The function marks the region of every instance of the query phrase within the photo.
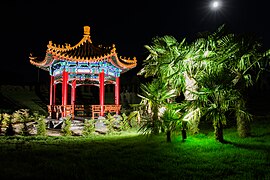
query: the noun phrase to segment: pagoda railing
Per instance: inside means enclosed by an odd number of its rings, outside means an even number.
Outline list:
[[[84,105],[47,105],[48,109],[49,116],[53,119],[59,119],[60,117],[67,116],[71,116],[72,119],[74,119],[76,114],[76,116],[85,116],[85,111],[90,110],[93,119],[98,118],[102,113],[101,114],[102,105],[91,105],[89,110],[89,107],[85,107]],[[119,113],[121,109],[121,105],[103,105],[103,114],[110,113]]]
[[[103,105],[104,113],[103,111],[104,115],[106,113],[116,113],[120,112],[121,106],[122,105]],[[92,105],[92,117],[93,119],[98,118],[101,114],[102,105]]]
[[[53,119],[58,119],[63,116],[71,116],[73,120],[74,118],[74,113],[75,115],[74,110],[75,110],[74,105],[47,105],[48,109],[49,116]]]

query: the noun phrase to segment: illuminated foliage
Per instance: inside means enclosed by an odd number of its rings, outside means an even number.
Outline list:
[[[92,135],[95,131],[94,119],[85,119],[84,121],[84,125],[82,134],[85,136],[87,136]]]
[[[45,117],[44,115],[39,115],[38,113],[34,113],[34,115],[33,113],[34,119],[37,123],[37,135],[44,136],[45,136],[47,132],[46,128]]]
[[[72,134],[72,132],[70,128],[71,128],[71,118],[72,117],[68,116],[64,118],[64,121],[63,126],[61,130],[63,132],[64,136],[71,136]]]
[[[197,126],[202,117],[211,120],[215,129],[216,139],[223,142],[223,126],[225,126],[228,119],[228,114],[235,116],[237,121],[238,130],[242,129],[241,137],[248,136],[250,128],[248,124],[252,117],[246,109],[245,98],[243,95],[247,87],[252,86],[257,79],[260,72],[264,70],[261,66],[262,62],[269,58],[269,51],[263,52],[260,43],[250,37],[229,33],[224,25],[219,27],[217,31],[213,33],[201,33],[197,39],[191,43],[186,43],[185,38],[179,44],[176,39],[169,36],[159,37],[153,38],[153,44],[145,46],[149,50],[149,55],[144,61],[144,66],[138,74],[148,77],[154,77],[159,79],[159,82],[166,86],[168,91],[175,89],[179,95],[184,95],[183,100],[179,103],[183,104],[185,112],[182,119],[193,121],[193,132],[200,130],[195,126]],[[174,102],[174,99],[170,99],[170,102]]]
[[[161,131],[162,125],[159,114],[159,110],[164,106],[168,99],[172,99],[171,98],[176,96],[176,90],[172,89],[168,90],[166,85],[156,78],[154,81],[145,85],[143,83],[141,86],[142,94],[138,96],[142,98],[140,105],[144,110],[143,116],[144,122],[141,128],[144,132],[149,132],[153,134],[157,134]]]

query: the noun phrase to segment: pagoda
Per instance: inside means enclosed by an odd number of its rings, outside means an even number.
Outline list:
[[[136,67],[137,63],[136,57],[132,58],[125,58],[118,56],[115,45],[105,47],[101,45],[95,47],[91,39],[89,26],[84,26],[84,34],[81,40],[73,46],[67,43],[65,45],[53,44],[52,41],[49,41],[45,55],[45,57],[40,60],[30,54],[30,63],[41,69],[49,72],[50,78],[50,95],[48,109],[49,117],[58,119],[61,117],[71,116],[74,120],[75,115],[76,117],[75,111],[80,110],[84,110],[84,105],[76,104],[76,87],[83,85],[93,85],[99,87],[99,104],[94,104],[90,105],[92,113],[92,118],[103,116],[107,113],[119,113],[121,109],[120,100],[120,75]],[[105,92],[105,84],[114,84],[114,104],[104,104]],[[61,96],[62,104],[56,104],[56,85],[60,83],[62,85],[61,90]],[[69,98],[71,102],[68,102]]]

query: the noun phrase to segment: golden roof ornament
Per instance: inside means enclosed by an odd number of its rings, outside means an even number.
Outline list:
[[[84,35],[90,35],[90,26],[84,26]]]

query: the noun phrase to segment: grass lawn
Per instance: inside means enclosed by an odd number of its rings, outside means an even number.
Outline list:
[[[159,136],[148,137],[132,132],[127,132],[120,135],[102,135],[87,137],[44,137],[32,136],[26,137],[18,136],[10,137],[0,136],[0,179],[81,179],[179,179],[270,179],[270,128],[269,121],[262,119],[252,122],[252,137],[242,139],[238,137],[237,133],[235,128],[229,128],[224,130],[224,138],[229,143],[223,144],[216,141],[213,134],[212,129],[202,129],[201,133],[193,136],[189,135],[185,142],[182,141],[181,136],[176,134],[173,138],[171,143],[167,143],[165,135]]]

